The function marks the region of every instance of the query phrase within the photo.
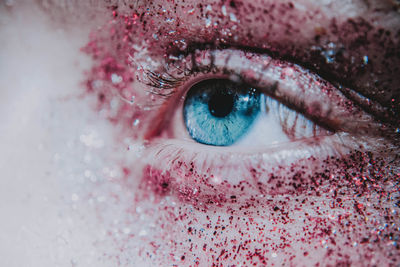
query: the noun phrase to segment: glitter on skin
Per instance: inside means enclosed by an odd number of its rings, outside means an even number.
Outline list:
[[[342,265],[389,265],[397,263],[400,257],[398,241],[399,170],[394,167],[393,159],[382,156],[380,152],[355,151],[347,156],[319,159],[309,157],[290,166],[277,166],[279,170],[269,176],[269,181],[273,186],[266,191],[261,188],[255,188],[250,182],[267,173],[263,166],[254,166],[238,185],[217,178],[218,186],[209,183],[215,172],[200,172],[195,160],[184,159],[177,161],[166,170],[151,164],[143,167],[143,176],[130,213],[131,217],[149,216],[153,218],[154,226],[142,229],[128,239],[117,240],[127,248],[139,236],[144,243],[139,256],[150,258],[157,265],[173,264],[198,265],[299,265],[303,264]],[[95,64],[87,76],[87,92],[98,97],[98,110],[109,110],[112,97],[119,96],[125,99],[135,98],[134,108],[127,103],[120,106],[116,113],[109,113],[107,118],[117,125],[122,125],[121,135],[137,138],[143,135],[143,128],[133,131],[131,126],[139,117],[142,126],[150,120],[136,103],[143,103],[148,98],[139,82],[143,68],[132,69],[136,62],[146,61],[146,64],[157,66],[157,55],[170,47],[163,45],[148,52],[134,38],[141,35],[152,44],[153,32],[146,37],[146,31],[157,24],[155,20],[169,19],[168,23],[184,23],[170,18],[170,14],[154,6],[154,11],[130,15],[113,7],[114,22],[105,35],[101,30],[83,50],[94,58]],[[233,21],[228,18],[219,20],[215,12],[235,12],[238,20],[243,17],[240,13],[255,8],[241,1],[230,1],[230,5],[217,8],[218,4],[213,3],[211,9],[198,6],[200,18],[204,19],[206,27],[219,27],[235,36]],[[335,62],[340,61],[337,51],[332,52],[332,44],[326,47],[322,46],[308,54],[298,56],[303,59],[317,58],[322,60],[323,68],[339,72],[343,71]],[[370,27],[363,21],[358,22],[343,22],[343,37],[352,31],[347,27]],[[105,252],[123,262],[130,262],[129,252]],[[165,39],[182,39],[175,30],[187,30],[175,25],[169,36],[157,35]],[[188,10],[189,16],[194,16],[193,7],[177,3],[171,10]],[[129,180],[138,178],[129,172],[121,184],[129,188]],[[351,66],[356,72],[365,67],[364,60],[359,60],[360,66]],[[122,78],[121,82],[112,84],[112,74]],[[283,4],[275,9],[278,14],[288,8]],[[389,46],[392,41],[383,37],[382,42]],[[239,193],[254,189],[258,194]],[[281,193],[280,188],[290,188],[290,192]],[[397,99],[393,98],[393,109],[397,109]],[[100,88],[93,85],[95,81],[102,81]],[[331,29],[321,29],[317,32],[333,31],[336,26]],[[190,183],[182,183],[180,179],[189,179]],[[358,45],[369,47],[369,41]],[[215,36],[203,35],[210,40]],[[383,149],[390,149],[390,142]],[[271,49],[280,49],[279,44]],[[247,42],[254,42],[250,36]],[[392,153],[399,148],[394,147]]]

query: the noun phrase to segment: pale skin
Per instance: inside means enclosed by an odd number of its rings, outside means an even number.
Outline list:
[[[243,265],[308,266],[317,265],[390,266],[400,259],[398,226],[399,222],[398,191],[399,172],[397,122],[390,122],[386,128],[389,134],[380,128],[381,121],[360,125],[354,128],[371,130],[362,135],[351,128],[342,127],[351,134],[330,140],[338,153],[314,154],[316,161],[298,157],[292,160],[314,177],[316,172],[329,176],[329,182],[316,194],[318,186],[312,185],[299,194],[277,192],[273,195],[268,193],[270,183],[266,183],[266,191],[255,193],[249,189],[242,194],[234,189],[228,193],[217,178],[212,181],[217,191],[228,195],[216,197],[215,188],[196,180],[206,195],[183,192],[182,188],[194,188],[195,173],[184,180],[163,181],[157,188],[161,176],[154,174],[161,169],[169,171],[174,180],[181,169],[175,169],[166,151],[164,161],[156,156],[157,148],[153,143],[179,145],[189,156],[194,151],[203,157],[220,153],[237,153],[221,162],[211,158],[216,170],[197,172],[208,176],[222,174],[229,167],[230,175],[227,184],[250,179],[234,168],[238,164],[228,161],[238,155],[254,153],[244,146],[235,149],[204,146],[192,141],[182,125],[182,116],[153,107],[127,125],[128,113],[135,109],[121,110],[127,99],[113,98],[119,80],[126,77],[119,73],[107,81],[97,76],[102,70],[100,57],[107,53],[114,59],[128,51],[115,52],[119,39],[105,43],[98,36],[108,40],[110,29],[118,31],[127,24],[120,18],[125,14],[145,14],[141,21],[137,20],[138,30],[128,30],[132,39],[128,45],[143,53],[130,54],[136,64],[143,66],[164,62],[168,44],[176,40],[190,40],[194,43],[211,42],[225,38],[228,45],[262,48],[262,44],[271,43],[270,49],[294,46],[309,50],[316,34],[328,29],[321,37],[333,40],[329,29],[333,17],[338,25],[362,17],[374,27],[384,29],[397,52],[399,45],[400,18],[396,4],[391,1],[294,1],[295,18],[289,12],[266,14],[261,7],[269,7],[273,1],[259,0],[250,8],[249,1],[237,1],[222,8],[220,2],[204,1],[202,13],[197,1],[148,3],[136,1],[122,1],[115,5],[101,1],[88,4],[66,3],[62,1],[28,4],[4,1],[0,3],[0,100],[1,121],[0,126],[0,168],[2,172],[0,187],[1,236],[0,241],[1,261],[3,266],[180,266]],[[380,107],[398,100],[398,77],[387,68],[388,62],[399,62],[398,54],[391,55],[388,61],[380,61],[385,55],[385,47],[353,45],[350,50],[342,40],[343,47],[354,54],[353,61],[364,60],[366,65],[374,63],[374,72],[344,71],[332,63],[320,67],[335,76],[347,75],[347,84],[356,86],[363,95],[379,102]],[[147,87],[137,78],[140,68],[130,62],[129,68],[134,78],[127,85],[136,97],[135,104],[145,103],[151,96],[144,93]],[[374,161],[353,163],[346,160],[353,150],[374,153]],[[272,151],[253,143],[264,138],[262,132],[252,134],[251,144],[258,148],[257,152],[272,155]],[[92,39],[105,47],[96,59],[93,51],[83,50]],[[106,86],[88,92],[87,81],[101,80]],[[263,163],[256,170],[260,177],[274,167]],[[155,125],[172,130],[166,134],[153,134]],[[277,180],[294,176],[288,168]],[[364,192],[358,192],[365,180],[372,181]],[[322,162],[331,156],[338,159],[337,164]],[[176,97],[178,104],[185,94],[183,89]],[[374,83],[375,79],[388,81],[392,77],[392,83]],[[99,100],[99,91],[105,92],[105,100]],[[168,114],[168,118],[159,119],[159,113]],[[147,147],[140,147],[145,140],[151,144]],[[339,186],[349,181],[354,181],[343,188]],[[223,31],[228,29],[231,33],[223,36]],[[145,166],[151,166],[147,176]],[[302,24],[295,20],[304,17]],[[203,204],[212,198],[214,203]],[[148,26],[141,28],[144,20]],[[266,25],[273,25],[265,32]],[[369,62],[362,55],[369,55]]]

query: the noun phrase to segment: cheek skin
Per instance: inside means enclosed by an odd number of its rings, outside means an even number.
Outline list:
[[[218,170],[198,171],[199,167],[189,159],[184,159],[164,170],[158,161],[142,166],[139,159],[131,165],[121,165],[125,177],[120,183],[123,189],[134,193],[124,216],[132,232],[126,237],[109,234],[119,248],[117,251],[104,251],[105,257],[115,257],[119,263],[134,261],[137,256],[145,261],[160,265],[174,264],[195,265],[273,265],[310,265],[320,263],[324,265],[392,265],[400,260],[398,241],[399,235],[399,189],[397,183],[399,179],[399,163],[379,152],[355,151],[345,156],[321,158],[311,157],[287,166],[277,166],[274,172],[259,165],[243,170],[236,184],[222,183],[217,186],[208,182]],[[132,156],[132,151],[140,156],[146,148],[140,145],[147,127],[154,119],[153,111],[143,108],[148,103],[157,104],[157,100],[146,94],[145,88],[140,82],[143,69],[139,68],[137,62],[142,60],[146,64],[158,64],[145,59],[150,55],[163,61],[164,50],[169,48],[169,40],[179,37],[179,33],[173,33],[169,36],[153,36],[157,31],[148,31],[149,27],[158,27],[156,20],[169,18],[165,13],[120,15],[115,7],[112,21],[100,31],[93,33],[92,41],[82,50],[94,58],[93,68],[86,75],[86,94],[96,99],[95,109],[116,126],[118,140],[131,139],[127,158]],[[214,40],[214,34],[204,33],[205,39]],[[178,9],[183,8],[187,15],[191,12],[189,8],[176,5]],[[262,178],[267,181],[263,184],[252,183]],[[177,180],[178,174],[185,178],[184,182]],[[99,217],[104,218],[106,213],[100,210]],[[221,6],[214,4],[212,8],[220,10]],[[307,58],[313,55],[305,54],[299,57]],[[282,53],[301,53],[287,50]],[[185,30],[174,24],[173,28]],[[224,27],[232,26],[229,21]],[[154,47],[150,52],[146,47]]]
[[[275,179],[292,183],[294,190],[288,194],[259,193],[240,198],[228,193],[229,188],[214,190],[204,175],[193,174],[186,175],[186,179],[195,180],[196,187],[174,186],[174,177],[169,173],[157,171],[157,165],[145,168],[142,186],[153,193],[159,200],[175,194],[180,202],[178,216],[176,213],[160,227],[170,232],[178,220],[180,227],[172,230],[183,238],[172,251],[181,251],[181,257],[189,262],[196,261],[205,262],[197,257],[205,256],[207,263],[222,264],[296,264],[318,262],[335,265],[341,264],[350,265],[372,264],[379,262],[390,265],[398,260],[398,215],[399,210],[396,203],[399,199],[397,181],[399,173],[393,173],[392,167],[386,169],[387,163],[382,159],[377,158],[371,153],[354,153],[345,158],[328,158],[323,161],[312,159],[305,160],[301,163],[292,165],[289,169],[282,167],[283,178],[278,171],[274,175]],[[245,180],[251,181],[252,177],[245,177],[240,190],[247,191],[249,184]],[[193,172],[193,164],[179,169],[180,172]],[[178,232],[184,230],[183,224],[187,227],[187,236]],[[316,166],[311,174],[307,171],[312,165]],[[274,190],[279,190],[281,186],[277,184]]]
[[[399,199],[397,181],[399,177],[383,159],[376,158],[371,153],[355,153],[346,158],[330,158],[318,163],[321,168],[311,176],[304,175],[300,172],[289,174],[283,178],[289,179],[296,176],[296,180],[311,180],[315,182],[307,188],[298,188],[297,193],[272,195],[251,195],[246,198],[236,198],[223,193],[198,194],[193,192],[192,188],[171,188],[170,176],[156,171],[157,163],[152,167],[153,171],[146,169],[140,188],[145,190],[137,201],[153,201],[153,208],[151,214],[157,214],[156,230],[163,239],[151,239],[155,247],[150,249],[159,262],[177,262],[206,264],[278,264],[301,265],[322,262],[326,265],[373,265],[378,262],[388,265],[393,264],[398,260],[399,248],[396,241],[399,235],[397,224],[399,223],[397,203]],[[303,166],[292,166],[292,171],[305,170],[314,160],[304,160]],[[161,254],[159,249],[170,251],[169,256]],[[186,179],[197,179],[195,174]],[[206,179],[197,181],[200,185]],[[243,183],[245,190],[247,185]]]

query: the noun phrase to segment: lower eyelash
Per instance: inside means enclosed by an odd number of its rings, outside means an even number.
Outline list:
[[[196,146],[197,150],[193,150],[193,146],[186,142],[161,139],[148,145],[142,158],[144,182],[148,184],[151,188],[159,193],[174,193],[183,198],[188,198],[197,202],[206,202],[210,199],[221,201],[220,194],[231,195],[238,199],[246,196],[263,194],[267,195],[292,194],[305,190],[311,186],[312,182],[309,177],[322,165],[323,159],[341,158],[347,155],[352,151],[359,149],[359,141],[350,136],[336,134],[330,136],[290,143],[285,147],[281,145],[275,149],[271,148],[266,152],[253,152],[245,153],[228,149]],[[297,182],[290,178],[296,173],[301,173],[302,182]]]

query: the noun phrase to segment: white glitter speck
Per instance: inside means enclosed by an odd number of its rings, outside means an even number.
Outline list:
[[[220,184],[222,181],[220,177],[216,176],[215,175],[212,179],[212,182],[216,184]]]
[[[364,55],[366,56],[363,56],[363,62],[365,65],[368,64],[369,60],[368,56]]]
[[[206,27],[210,27],[211,25],[211,19],[210,18],[206,18],[205,20],[206,24],[205,25]]]
[[[123,78],[122,80],[122,77],[114,73],[111,75],[111,80],[113,84],[117,84],[121,82],[122,82]]]
[[[224,6],[222,6],[221,10],[223,15],[226,16],[227,14],[226,7]]]
[[[236,18],[235,14],[231,13],[230,14],[230,20],[234,22],[237,22],[237,18]]]

